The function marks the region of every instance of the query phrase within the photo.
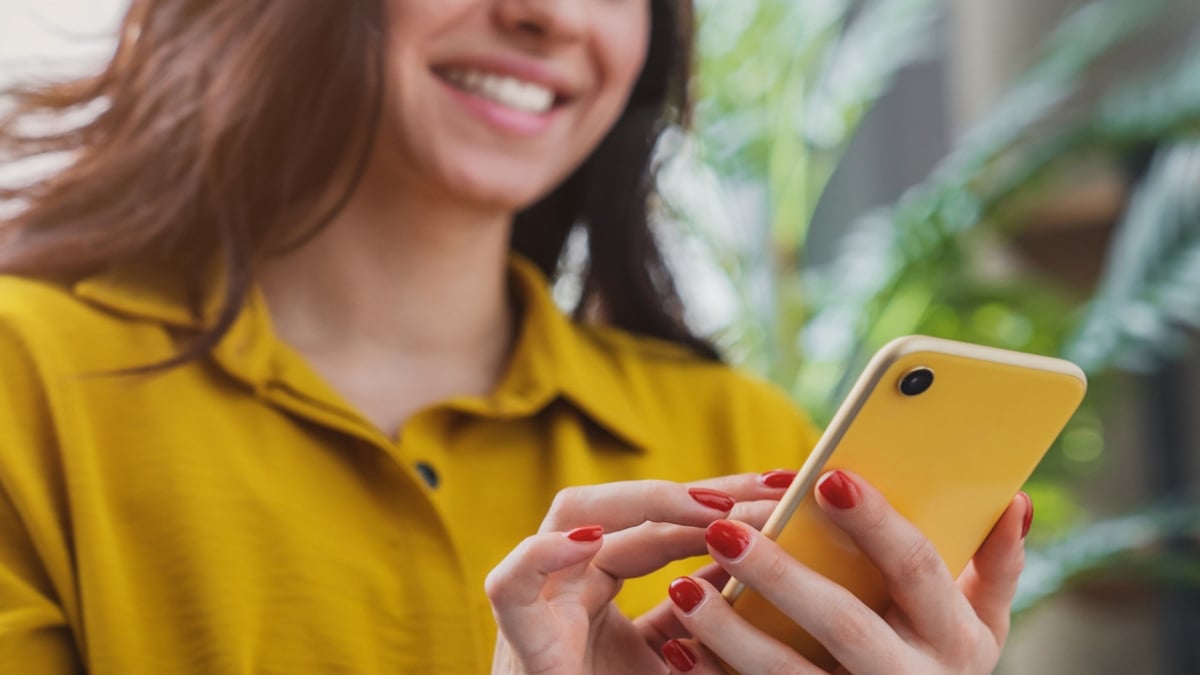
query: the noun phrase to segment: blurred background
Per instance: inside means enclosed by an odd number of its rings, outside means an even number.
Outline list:
[[[694,128],[669,134],[661,152],[662,227],[695,327],[713,336],[729,359],[779,382],[821,423],[827,420],[873,351],[897,335],[922,333],[1071,358],[1089,371],[1090,397],[1027,487],[1038,507],[1014,627],[1000,674],[1200,673],[1200,360],[1196,338],[1200,312],[1200,3],[1191,0],[700,0],[701,30]],[[0,0],[0,85],[9,77],[87,70],[106,55],[125,0]],[[558,290],[569,301],[569,278]]]
[[[1088,371],[1092,384],[1088,399],[1027,487],[1038,509],[1013,634],[1001,674],[1200,673],[1200,361],[1196,348],[1200,300],[1200,3],[1145,0],[762,0],[703,2],[700,101],[694,133],[678,136],[664,149],[662,179],[672,240],[696,325],[714,334],[730,359],[770,376],[824,423],[876,348],[900,334],[922,333],[1071,358]]]

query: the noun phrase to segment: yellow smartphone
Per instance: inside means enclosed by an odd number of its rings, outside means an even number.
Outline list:
[[[890,342],[873,357],[762,531],[805,565],[846,588],[881,614],[891,601],[878,572],[843,532],[833,525],[817,507],[812,493],[817,479],[827,471],[844,468],[863,477],[885,495],[894,508],[930,538],[954,576],[962,571],[1080,404],[1086,392],[1086,377],[1078,366],[1063,360],[921,336],[909,336]],[[723,593],[741,616],[826,669],[837,664],[822,646],[756,592],[733,579]]]

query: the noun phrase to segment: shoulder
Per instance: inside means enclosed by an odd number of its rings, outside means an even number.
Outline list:
[[[804,454],[814,445],[819,433],[808,417],[780,387],[757,375],[721,362],[705,359],[683,346],[606,327],[586,326],[578,330],[597,355],[600,367],[608,368],[631,404],[645,415],[658,436],[681,437],[697,432],[718,441],[730,444],[797,448]]]
[[[87,311],[80,302],[72,296],[68,288],[56,283],[16,276],[0,275],[0,339],[4,343],[0,355],[8,363],[14,357],[36,350],[55,335],[71,332],[80,314]]]
[[[706,397],[715,397],[726,402],[738,399],[769,407],[773,411],[784,409],[801,414],[783,390],[759,376],[725,363],[704,358],[685,346],[659,339],[636,335],[617,329],[601,326],[581,326],[580,331],[594,351],[602,355],[606,365],[638,381],[655,384],[651,391],[658,393],[675,388]]]
[[[0,275],[0,362],[7,368],[36,364],[41,370],[65,372],[93,369],[103,370],[120,368],[130,355],[156,352],[167,336],[160,325],[115,314],[80,297],[70,284],[8,275]]]
[[[78,303],[65,284],[13,275],[0,275],[0,317],[7,319],[59,310]]]
[[[93,324],[112,318],[109,314],[100,310],[75,294],[69,284],[60,282],[10,275],[0,275],[0,323],[11,329],[36,330],[40,327],[59,326],[78,324]]]

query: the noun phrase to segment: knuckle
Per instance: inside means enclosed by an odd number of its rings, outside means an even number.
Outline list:
[[[582,501],[582,495],[586,489],[582,487],[568,487],[560,490],[555,496],[551,504],[550,511],[554,513],[558,513],[570,510],[575,505]]]
[[[655,511],[660,509],[665,497],[669,495],[673,497],[678,492],[684,490],[680,484],[662,480],[642,480],[635,483],[633,492],[630,496],[642,505],[642,521],[651,521],[655,519]]]
[[[865,505],[857,514],[857,524],[851,523],[849,529],[855,529],[867,536],[876,537],[888,528],[890,522],[889,518],[890,508],[882,505]]]
[[[939,554],[930,542],[926,539],[920,537],[910,548],[900,561],[898,569],[898,576],[904,580],[913,580],[932,577],[940,573],[944,564]]]
[[[781,586],[787,583],[792,573],[792,564],[791,560],[781,555],[772,556],[765,567],[763,575],[764,581],[768,586]]]
[[[649,480],[639,481],[639,485],[644,491],[645,496],[649,497],[661,495],[668,491],[681,491],[685,489],[681,484],[665,480]]]
[[[594,488],[585,486],[574,486],[561,489],[554,497],[543,523],[544,526],[549,525],[554,529],[568,529],[575,526],[585,524],[580,521],[587,518],[590,514],[589,501],[594,494]]]
[[[505,574],[498,567],[489,572],[485,579],[484,586],[485,593],[489,600],[493,604],[497,604],[503,600],[507,579]]]
[[[805,672],[801,663],[793,657],[787,656],[779,656],[772,659],[766,664],[765,675],[795,675]]]
[[[491,570],[485,578],[484,585],[485,594],[493,604],[500,604],[504,602],[514,581],[513,576],[520,567],[520,563],[531,555],[535,538],[531,536],[525,539],[496,567]]]
[[[798,673],[804,673],[804,668],[792,658],[780,657],[767,664],[766,675],[795,675]]]
[[[980,632],[977,627],[966,622],[959,622],[945,635],[943,658],[955,664],[968,664],[973,662],[981,652],[983,646]]]
[[[871,624],[863,613],[843,605],[837,607],[830,613],[831,618],[828,627],[828,637],[832,645],[837,645],[847,650],[856,650],[870,648],[874,641],[871,634]]]

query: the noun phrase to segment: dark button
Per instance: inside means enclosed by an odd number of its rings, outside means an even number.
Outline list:
[[[436,489],[440,483],[440,479],[436,470],[429,463],[421,461],[417,463],[415,468],[428,487],[432,489]]]

